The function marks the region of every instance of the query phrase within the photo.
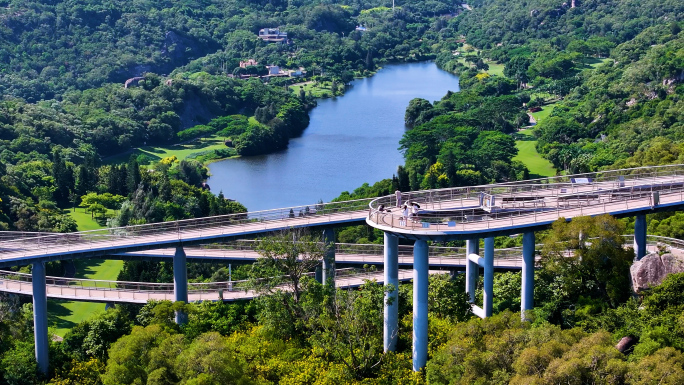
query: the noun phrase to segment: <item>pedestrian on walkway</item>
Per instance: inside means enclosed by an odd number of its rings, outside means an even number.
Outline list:
[[[397,207],[401,207],[402,205],[401,206],[402,199],[402,195],[401,191],[397,189],[395,192],[396,200],[396,205]]]

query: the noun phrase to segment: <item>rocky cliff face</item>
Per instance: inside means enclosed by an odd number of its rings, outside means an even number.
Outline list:
[[[659,285],[665,278],[669,274],[684,272],[684,256],[670,253],[659,255],[656,253],[652,253],[637,261],[631,266],[630,270],[634,292],[638,294],[649,288]]]

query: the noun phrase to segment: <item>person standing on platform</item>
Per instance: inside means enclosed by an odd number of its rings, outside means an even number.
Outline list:
[[[401,191],[397,189],[395,192],[396,200],[396,205],[397,207],[401,207],[402,199],[402,195]]]

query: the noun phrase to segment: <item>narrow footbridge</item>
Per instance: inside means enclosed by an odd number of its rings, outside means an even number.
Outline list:
[[[46,372],[48,364],[47,307],[48,290],[44,261],[94,257],[111,258],[152,258],[167,255],[156,250],[173,248],[174,300],[189,301],[185,248],[189,246],[233,241],[295,228],[314,228],[322,230],[325,243],[332,244],[335,239],[334,228],[365,223],[384,232],[382,282],[396,286],[400,279],[400,238],[412,241],[413,318],[413,370],[423,369],[427,360],[427,327],[428,277],[433,268],[429,241],[440,242],[466,239],[466,249],[463,256],[466,273],[466,288],[475,314],[481,317],[491,316],[493,307],[493,278],[495,263],[494,236],[524,234],[520,268],[522,272],[521,317],[533,308],[535,254],[535,232],[548,228],[555,220],[608,214],[620,217],[635,216],[634,250],[636,259],[642,258],[647,252],[646,214],[663,211],[681,210],[684,205],[684,164],[625,169],[496,184],[399,193],[379,198],[315,204],[288,208],[65,234],[33,234],[0,232],[0,267],[33,264],[31,283],[34,307],[36,357],[41,371]],[[396,292],[387,292],[384,307],[384,350],[395,350],[398,331],[398,298]],[[322,282],[334,282],[336,254],[330,250],[324,257],[322,265]],[[484,270],[482,306],[475,305],[477,284],[481,270]],[[204,255],[197,259],[229,259],[224,252],[223,257]],[[404,204],[414,207],[405,215]],[[483,256],[479,251],[481,238],[484,245]]]

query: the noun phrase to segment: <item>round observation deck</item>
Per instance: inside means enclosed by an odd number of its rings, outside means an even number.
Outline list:
[[[569,219],[582,216],[607,214],[624,216],[647,212],[672,210],[681,207],[684,201],[684,165],[675,165],[615,170],[497,184],[419,191],[402,193],[401,205],[408,205],[408,213],[397,205],[395,194],[375,199],[369,203],[370,208],[366,221],[371,226],[404,238],[419,239],[468,239],[476,237],[513,234],[543,228],[560,218]]]

